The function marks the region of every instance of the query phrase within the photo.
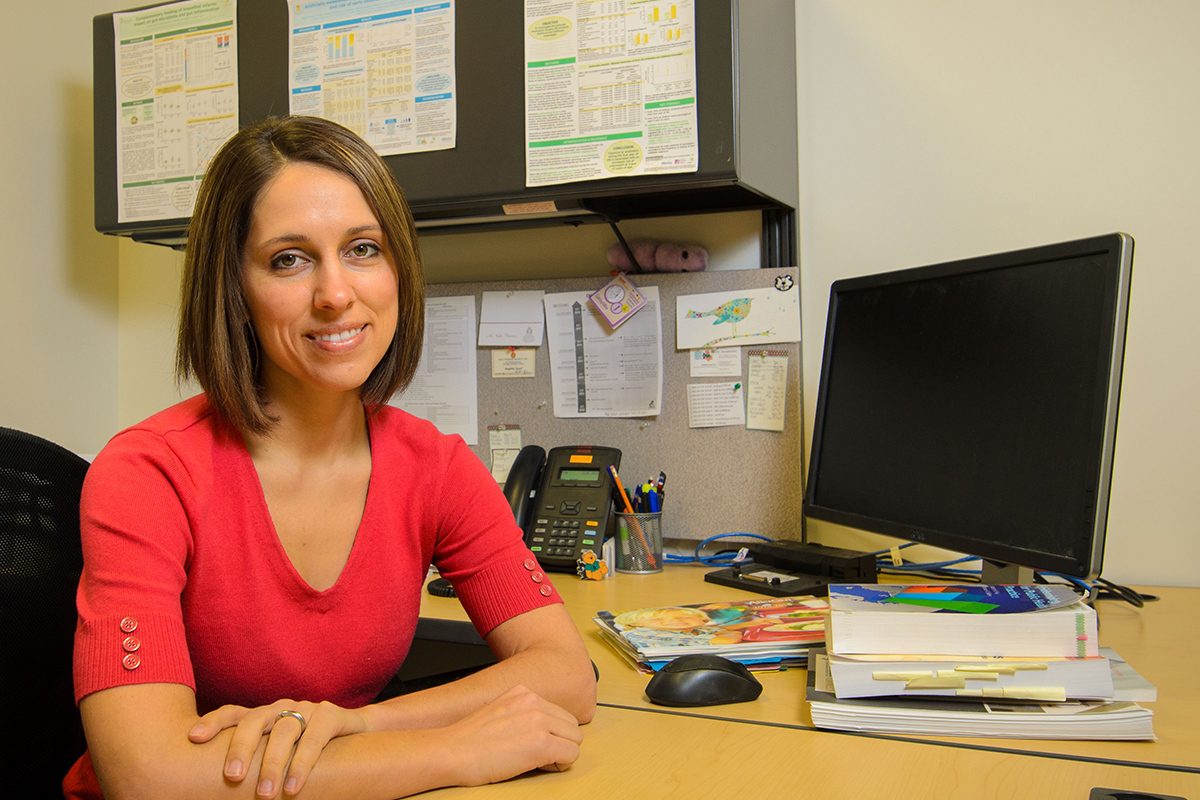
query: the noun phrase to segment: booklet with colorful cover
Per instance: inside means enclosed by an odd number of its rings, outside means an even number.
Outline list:
[[[1063,585],[1021,584],[911,585],[895,584],[834,584],[829,587],[830,608],[836,611],[866,611],[890,613],[1009,614],[1043,611],[1078,604],[1081,599],[1071,587]]]
[[[991,585],[987,584],[939,585],[830,584],[829,588],[830,618],[830,652],[837,654],[906,654],[988,656],[1035,656],[1081,658],[1098,656],[1097,619],[1093,608],[1083,603],[1070,587],[1055,585]]]
[[[777,669],[782,666],[803,664],[809,647],[824,644],[828,602],[812,595],[776,598],[759,598],[696,604],[644,608],[615,613],[600,610],[595,620],[606,640],[642,669],[654,669],[681,655],[713,653],[744,663],[751,668]]]

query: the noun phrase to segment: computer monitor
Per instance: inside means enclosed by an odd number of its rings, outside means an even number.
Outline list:
[[[1133,249],[1131,236],[1116,234],[833,282],[831,291],[805,499],[805,515],[983,558],[983,581],[995,583],[1027,582],[1037,570],[1084,578],[1096,577],[1101,570],[1111,480]]]

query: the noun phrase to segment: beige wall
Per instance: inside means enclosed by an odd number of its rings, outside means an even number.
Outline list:
[[[0,73],[5,84],[3,123],[0,127],[0,236],[7,252],[1,261],[0,316],[8,332],[0,354],[0,425],[19,428],[50,438],[80,453],[95,453],[116,426],[117,384],[117,241],[96,234],[92,227],[92,186],[91,17],[111,6],[103,0],[70,0],[66,2],[5,4],[6,44],[0,51]]]
[[[1189,300],[1200,293],[1200,278],[1187,237],[1200,213],[1196,131],[1200,129],[1199,58],[1188,36],[1200,27],[1200,6],[1187,0],[1080,0],[949,3],[942,0],[797,0],[800,101],[801,258],[804,294],[805,392],[814,396],[828,283],[838,277],[893,269],[1120,229],[1135,235],[1137,247],[1106,572],[1112,580],[1195,585],[1200,546],[1190,502],[1194,477],[1200,474],[1200,428],[1193,411],[1200,373],[1193,350],[1200,328]],[[1,355],[0,422],[49,436],[82,453],[94,453],[117,427],[137,420],[180,397],[170,377],[180,256],[168,250],[101,237],[91,229],[91,16],[131,5],[97,0],[62,0],[9,10],[14,30],[51,30],[57,38],[15,36],[2,57],[15,109],[0,130],[0,161],[5,179],[0,228],[9,247],[0,310],[12,333]],[[574,230],[426,237],[425,248],[432,271],[450,281],[513,276],[601,274],[609,233],[598,225]],[[662,239],[695,241],[710,248],[720,269],[758,265],[755,215],[670,221],[661,229],[633,221],[622,227],[630,239],[663,229]],[[817,528],[816,533],[853,545],[847,533]]]
[[[1134,235],[1136,247],[1105,575],[1117,581],[1200,585],[1195,483],[1200,474],[1199,363],[1200,317],[1193,307],[1200,290],[1195,233],[1200,217],[1200,93],[1199,4],[1188,0],[1012,0],[1005,2],[922,0],[797,0],[800,95],[801,224],[805,385],[811,399],[816,385],[829,283],[835,279],[1120,230]],[[811,403],[806,410],[806,427],[811,430]]]

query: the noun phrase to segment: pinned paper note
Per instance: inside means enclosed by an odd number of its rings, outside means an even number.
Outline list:
[[[625,277],[624,273],[617,273],[610,281],[589,296],[589,301],[596,310],[607,323],[611,329],[615,330],[634,315],[646,304],[646,300],[639,290]]]
[[[491,377],[496,378],[531,378],[536,377],[536,356],[537,350],[533,348],[510,347],[500,348],[491,350]]]
[[[542,343],[544,331],[543,292],[539,290],[522,291],[485,291],[482,295],[478,341],[479,346],[501,346],[536,347]]]
[[[492,462],[492,476],[498,483],[504,483],[511,469],[512,464],[520,450],[522,445],[522,439],[520,426],[515,424],[488,425],[488,445]]]
[[[746,428],[750,429],[776,431],[783,431],[785,426],[786,387],[788,360],[787,352],[775,350],[751,350],[747,352],[749,392],[748,391]]]
[[[736,377],[742,374],[741,348],[702,348],[690,351],[689,365],[691,377]]]
[[[688,385],[687,390],[689,426],[693,428],[738,425],[744,425],[746,420],[744,399],[745,393],[740,382],[731,383],[705,383]]]

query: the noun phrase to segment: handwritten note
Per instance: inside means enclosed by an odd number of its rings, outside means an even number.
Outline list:
[[[783,431],[785,423],[786,389],[788,358],[785,352],[759,349],[747,351],[748,367],[747,429]]]

